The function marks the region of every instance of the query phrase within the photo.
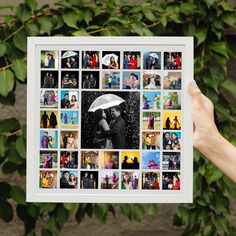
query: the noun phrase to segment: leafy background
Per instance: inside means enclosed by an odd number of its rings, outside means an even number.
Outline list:
[[[228,36],[229,31],[235,32],[236,24],[236,12],[227,1],[213,0],[166,1],[158,2],[150,0],[139,4],[133,2],[129,3],[116,0],[64,0],[58,1],[52,6],[39,6],[35,0],[25,0],[25,2],[14,6],[6,6],[0,5],[0,10],[12,10],[13,13],[0,17],[0,99],[1,107],[0,130],[0,162],[1,168],[0,179],[0,231],[4,236],[9,226],[15,229],[8,235],[55,235],[72,232],[77,233],[84,228],[84,232],[88,232],[88,226],[92,235],[96,235],[106,232],[113,235],[119,235],[124,232],[130,235],[140,235],[161,232],[161,235],[168,235],[170,228],[175,235],[236,235],[235,222],[231,212],[235,208],[236,186],[202,155],[195,150],[194,155],[194,204],[159,204],[129,204],[59,204],[25,203],[25,186],[26,130],[25,119],[18,120],[26,110],[25,96],[26,86],[26,36],[42,36],[68,35],[79,36],[111,36],[134,35],[146,36],[159,35],[179,35],[194,36],[195,42],[195,78],[202,91],[213,101],[215,108],[215,114],[217,125],[223,135],[236,146],[236,124],[235,120],[236,94],[235,70],[227,70],[234,67],[235,57],[230,45],[235,45],[235,36]],[[107,231],[110,226],[116,227],[117,231]],[[99,221],[107,223],[101,225]]]

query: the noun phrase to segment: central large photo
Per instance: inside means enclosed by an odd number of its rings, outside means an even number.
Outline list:
[[[140,141],[140,92],[122,91],[123,92],[103,91],[82,91],[81,112],[81,149],[139,149]]]

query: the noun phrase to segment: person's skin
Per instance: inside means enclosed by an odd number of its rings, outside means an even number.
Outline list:
[[[218,130],[215,123],[214,118],[214,107],[211,101],[207,97],[202,94],[195,81],[194,80],[188,84],[188,91],[190,95],[191,99],[192,109],[192,117],[194,126],[193,137],[193,146],[197,149],[203,154],[214,164],[226,175],[236,183],[236,173],[235,169],[236,165],[236,148],[221,135]]]

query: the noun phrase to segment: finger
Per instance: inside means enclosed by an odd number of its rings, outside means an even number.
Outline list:
[[[188,83],[188,90],[189,94],[191,97],[192,101],[192,105],[194,109],[201,109],[203,106],[203,102],[200,89],[197,86],[195,82],[192,82]]]

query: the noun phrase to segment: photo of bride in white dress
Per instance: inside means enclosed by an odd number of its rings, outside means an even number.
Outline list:
[[[161,76],[155,72],[146,71],[144,72],[143,73],[143,89],[148,90],[153,90],[160,89],[161,86],[160,81],[161,83],[160,79],[161,81]]]

